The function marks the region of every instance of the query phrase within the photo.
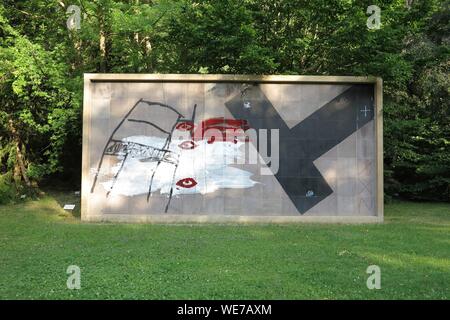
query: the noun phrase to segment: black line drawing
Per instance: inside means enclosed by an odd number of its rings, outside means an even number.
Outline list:
[[[114,176],[110,187],[106,195],[108,197],[112,191],[128,157],[142,157],[142,161],[148,162],[153,161],[157,161],[157,165],[153,172],[149,185],[149,190],[147,196],[147,201],[149,201],[153,179],[159,165],[164,162],[174,165],[173,179],[175,176],[176,170],[178,165],[179,155],[175,153],[168,148],[171,141],[172,135],[177,125],[184,117],[180,112],[173,107],[162,103],[139,99],[126,114],[112,132],[107,141],[103,150],[93,181],[90,192],[93,193],[97,184],[99,174],[103,164],[105,156],[123,156],[118,169]],[[125,121],[148,124],[163,133],[168,135],[162,148],[161,148],[134,142],[130,142],[114,139],[114,136]],[[157,107],[166,108],[177,114],[177,119],[173,124],[170,132],[151,122],[146,120],[128,119],[132,113],[140,103],[144,103],[151,107]],[[169,196],[169,200],[166,206],[165,213],[168,209],[172,195],[172,191]],[[195,116],[195,105],[193,117]]]
[[[130,156],[135,157],[149,158],[149,160],[154,159],[158,159],[164,156],[164,154],[171,152],[170,150],[166,149],[158,148],[135,142],[127,142],[125,141],[112,139],[113,144],[108,147],[105,152],[105,155],[118,156],[123,156],[126,154],[132,155]],[[145,160],[140,161],[146,161]]]
[[[197,105],[194,105],[191,118],[186,118],[175,108],[166,104],[139,99],[126,114],[121,120],[111,134],[104,148],[95,174],[93,183],[90,192],[93,193],[97,184],[99,174],[103,164],[105,156],[119,156],[123,157],[119,164],[119,168],[114,175],[109,189],[106,194],[106,198],[110,195],[126,162],[129,157],[138,157],[143,162],[157,162],[156,166],[153,170],[149,183],[147,195],[147,203],[152,193],[152,186],[156,172],[161,163],[168,163],[174,166],[172,177],[172,186],[169,193],[168,201],[165,207],[165,212],[168,211],[173,194],[173,187],[180,156],[178,153],[169,150],[169,146],[172,140],[173,133],[178,124],[184,122],[194,122],[196,113]],[[167,135],[163,146],[159,148],[157,147],[140,143],[114,139],[114,136],[125,121],[146,124],[158,130],[162,133]],[[172,125],[170,131],[165,130],[158,125],[150,121],[137,119],[129,119],[130,115],[140,103],[144,103],[151,107],[162,107],[172,111],[178,116]]]
[[[149,185],[149,187],[147,195],[147,202],[148,202],[151,195],[152,189],[153,180],[159,166],[164,160],[164,158],[162,158],[158,160],[156,167],[153,171]],[[167,137],[163,148],[167,148],[169,145],[171,141],[173,132],[174,131],[176,126],[180,121],[181,116],[179,115],[176,122],[174,123],[170,132],[168,132],[168,137]],[[175,165],[174,174],[174,176],[178,165],[178,162],[179,154]],[[170,202],[171,195],[169,196],[169,200]],[[167,212],[167,208],[166,206],[166,211],[164,212]]]
[[[116,182],[119,175],[123,168],[125,163],[128,156],[128,154],[127,152],[124,156],[124,157],[121,162],[120,167],[116,174],[114,175],[113,180],[113,181],[110,188],[107,192],[106,197],[108,197],[112,190]]]
[[[176,163],[172,178],[171,188],[169,194],[169,199],[166,205],[165,209],[165,213],[167,213],[173,194],[173,188],[175,180],[175,177],[176,171],[178,167],[178,163]],[[197,105],[196,103],[193,108],[193,111],[192,116],[190,120],[192,123],[195,121],[195,116]],[[180,121],[180,117],[179,116],[177,121],[174,125],[172,129],[172,133],[170,135],[170,139],[171,141],[172,134],[176,126]],[[147,196],[147,202],[151,193],[151,187],[152,181],[149,188],[149,192]],[[191,138],[193,134],[191,130]],[[155,170],[153,174],[153,176],[156,171],[156,167]],[[152,179],[153,181],[153,177],[152,175]],[[179,154],[178,157],[179,159]]]

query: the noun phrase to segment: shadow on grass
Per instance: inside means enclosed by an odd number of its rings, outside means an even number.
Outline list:
[[[71,205],[75,205],[75,208],[72,210],[65,210],[69,215],[75,218],[80,219],[81,213],[81,195],[76,193],[75,191],[70,192],[64,191],[49,190],[45,190],[46,195],[54,199],[62,209],[63,209],[66,204]]]

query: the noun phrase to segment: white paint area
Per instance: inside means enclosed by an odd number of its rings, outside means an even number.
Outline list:
[[[245,143],[239,141],[235,144],[231,142],[215,142],[209,145],[206,140],[196,141],[197,146],[193,149],[183,149],[178,146],[185,140],[173,139],[168,149],[179,155],[178,167],[171,163],[161,162],[157,167],[157,161],[145,161],[141,158],[128,156],[110,194],[130,196],[148,194],[150,181],[153,173],[155,171],[152,184],[152,194],[158,191],[162,194],[169,194],[173,187],[173,195],[198,193],[202,194],[211,193],[222,188],[249,188],[259,183],[251,179],[252,173],[230,166],[240,159],[242,164],[245,153],[241,147]],[[163,148],[166,139],[149,136],[131,136],[122,140],[126,142],[134,142],[158,148]],[[186,178],[193,178],[197,183],[194,187],[184,188],[176,185],[177,182]],[[123,156],[118,156],[119,161],[111,170],[110,174],[114,176],[119,170]],[[113,177],[108,181],[101,183],[107,192],[109,191],[113,182]]]

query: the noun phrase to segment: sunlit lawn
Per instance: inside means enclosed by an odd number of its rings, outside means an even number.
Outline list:
[[[58,193],[40,200],[0,207],[0,299],[62,299],[71,298],[94,299],[330,299],[402,299],[410,298],[450,299],[450,204],[413,203],[403,202],[385,205],[385,223],[378,225],[341,225],[307,224],[277,225],[175,225],[89,224],[80,222],[79,218],[61,209],[61,204],[75,201],[75,195]],[[81,269],[81,290],[69,290],[66,286],[68,265],[78,265]],[[366,285],[368,265],[378,265],[381,269],[381,290],[369,290]]]

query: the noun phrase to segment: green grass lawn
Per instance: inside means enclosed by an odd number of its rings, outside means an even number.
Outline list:
[[[42,199],[9,206],[0,206],[0,299],[65,299],[69,298],[94,299],[359,299],[450,299],[450,204],[403,203],[385,205],[385,223],[378,225],[341,225],[307,224],[279,225],[198,225],[90,224],[80,222],[79,218],[61,210],[61,203],[74,202],[74,195],[59,193]],[[381,268],[381,290],[370,290],[366,288],[367,267],[374,264]],[[69,290],[66,286],[68,265],[78,265],[81,269],[81,290]]]

